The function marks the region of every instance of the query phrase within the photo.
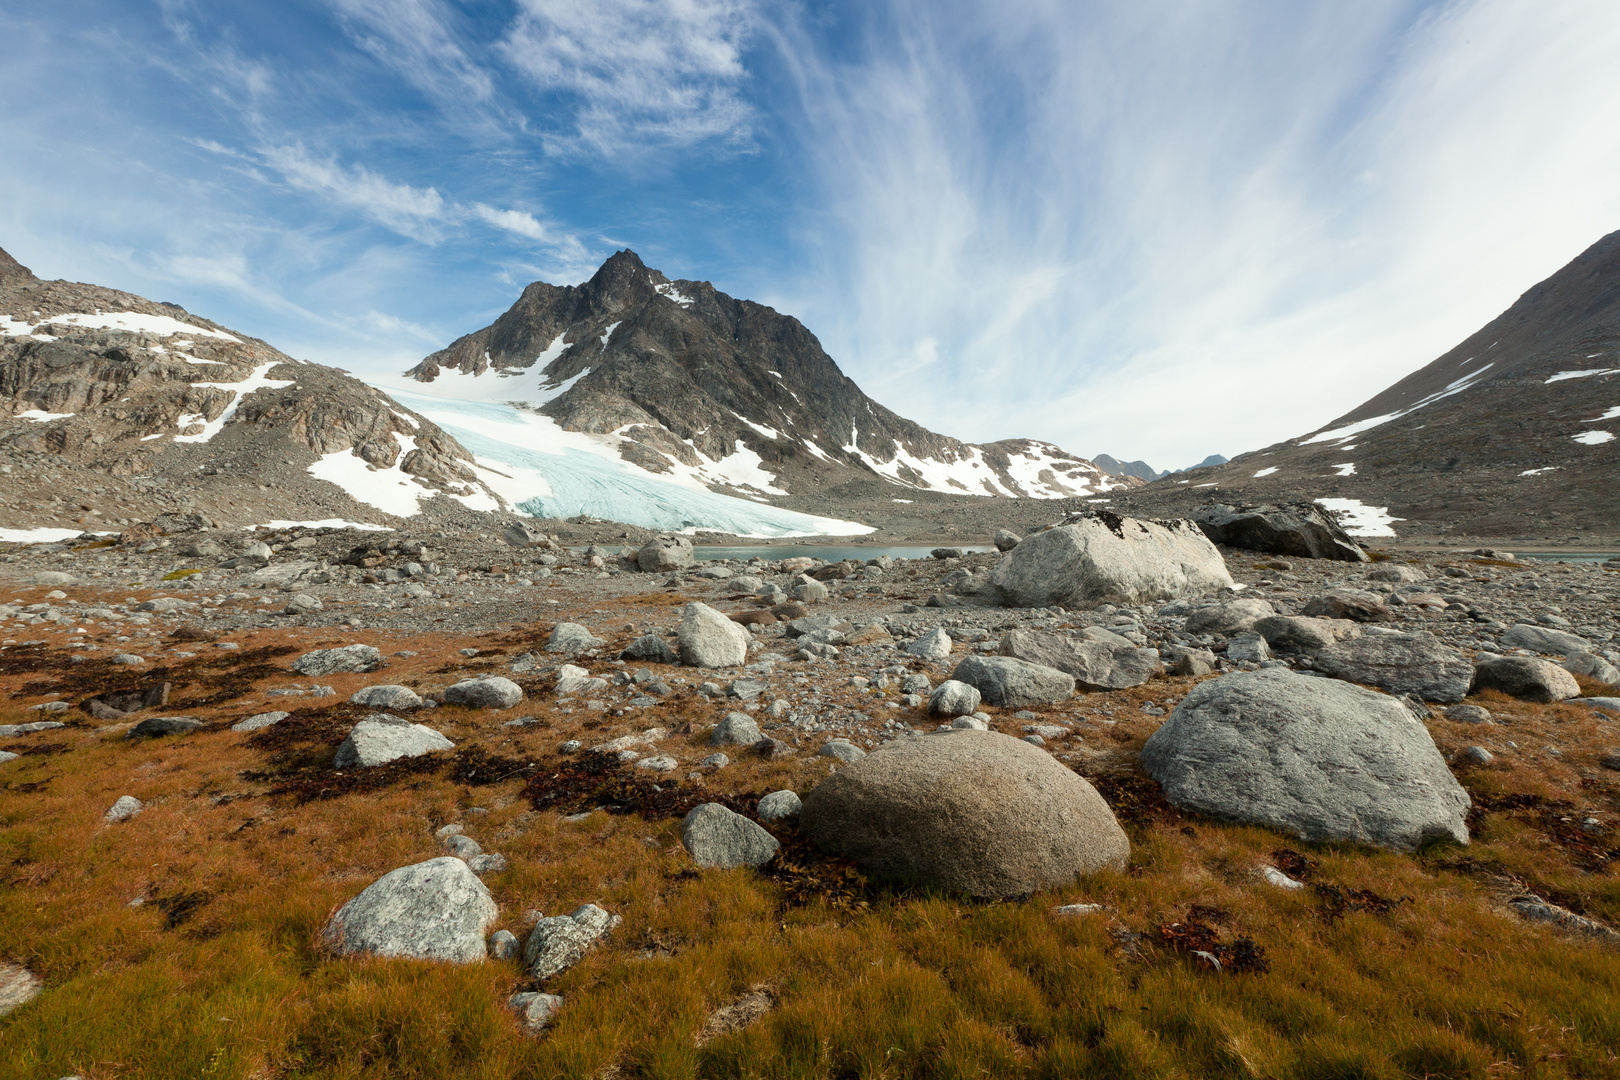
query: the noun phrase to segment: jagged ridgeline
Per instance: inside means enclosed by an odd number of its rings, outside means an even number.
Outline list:
[[[620,457],[654,474],[694,476],[717,488],[747,495],[804,494],[874,474],[903,487],[968,495],[1050,499],[1090,494],[1121,486],[1088,461],[1048,443],[1020,438],[974,445],[930,431],[870,399],[836,364],[802,322],[758,303],[731,298],[707,282],[669,279],[627,249],[614,255],[582,286],[531,283],[512,307],[490,325],[427,357],[408,374],[441,396],[528,404],[568,431],[613,438]]]

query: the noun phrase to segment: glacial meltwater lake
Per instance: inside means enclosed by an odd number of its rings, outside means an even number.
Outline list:
[[[936,547],[952,547],[965,553],[992,552],[993,547],[986,545],[943,544],[931,546],[829,545],[800,544],[796,545],[698,546],[694,548],[695,557],[702,561],[729,559],[748,560],[757,557],[772,561],[803,557],[835,562],[847,559],[857,559],[863,562],[884,556],[899,559],[927,558]]]
[[[1602,563],[1615,559],[1620,559],[1620,551],[1592,552],[1586,551],[1568,552],[1546,551],[1518,551],[1513,553],[1520,561],[1582,563]]]

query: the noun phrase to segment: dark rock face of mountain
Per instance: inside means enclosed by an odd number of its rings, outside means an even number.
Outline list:
[[[930,431],[871,400],[842,372],[802,323],[765,306],[725,295],[706,282],[668,279],[627,249],[614,255],[582,286],[556,286],[537,281],[496,321],[429,356],[407,374],[423,382],[474,376],[472,393],[536,407],[568,430],[621,436],[620,454],[645,470],[667,473],[676,462],[700,470],[741,452],[753,456],[789,492],[819,491],[874,475],[920,489],[983,495],[1054,497],[1086,494],[1113,486],[1093,464],[1049,444],[1019,439],[974,446]]]
[[[431,501],[435,495],[461,496],[467,507],[499,508],[499,500],[483,487],[464,448],[425,418],[409,413],[378,391],[332,368],[289,358],[263,342],[233,332],[177,307],[98,286],[37,279],[0,251],[0,487],[11,528],[76,524],[78,513],[110,500],[105,520],[90,525],[116,524],[116,515],[147,520],[162,511],[195,510],[227,525],[330,517],[386,523],[395,516],[351,497],[344,488],[310,474],[309,467],[334,454],[352,458],[353,488],[405,483]],[[444,511],[464,508],[446,499]],[[397,492],[389,505],[404,507]]]
[[[1211,501],[1277,502],[1291,497],[1345,499],[1388,509],[1399,537],[1457,538],[1476,537],[1613,545],[1620,536],[1620,231],[1604,237],[1461,344],[1316,432],[1245,455],[1192,477],[1164,480],[1139,494],[1161,513]]]

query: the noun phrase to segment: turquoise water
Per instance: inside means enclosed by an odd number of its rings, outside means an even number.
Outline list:
[[[864,561],[884,556],[899,559],[915,559],[928,557],[935,546],[826,545],[773,545],[764,546],[702,546],[693,548],[698,560],[740,559],[747,560],[757,557],[772,561],[801,557],[807,557],[833,562],[849,559]],[[944,544],[936,546],[955,547],[967,554],[994,550],[987,546]]]

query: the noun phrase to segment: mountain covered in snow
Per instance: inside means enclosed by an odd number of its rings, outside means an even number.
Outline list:
[[[384,525],[427,511],[461,516],[504,509],[503,500],[480,481],[468,452],[435,424],[337,369],[294,359],[262,342],[170,305],[101,286],[41,280],[0,250],[0,538],[40,529],[113,530],[166,513],[201,513],[223,524],[248,525],[277,521],[350,521]]]
[[[1169,513],[1196,502],[1306,498],[1324,500],[1380,534],[1407,536],[1475,536],[1533,541],[1613,543],[1620,518],[1620,231],[1605,236],[1556,273],[1524,293],[1508,310],[1447,352],[1318,430],[1238,457],[1228,463],[1148,485],[1136,499],[1143,507]]]
[[[930,431],[870,399],[842,372],[803,323],[765,306],[727,296],[707,282],[668,279],[627,249],[610,257],[590,280],[576,287],[533,282],[503,316],[427,357],[407,373],[409,384],[385,383],[390,389],[440,399],[447,409],[496,404],[526,415],[506,426],[527,425],[528,449],[544,452],[564,444],[622,461],[641,473],[756,501],[826,490],[854,480],[882,479],[898,489],[990,497],[1047,499],[1092,495],[1122,486],[1092,463],[1047,443],[1017,438],[977,446]]]

